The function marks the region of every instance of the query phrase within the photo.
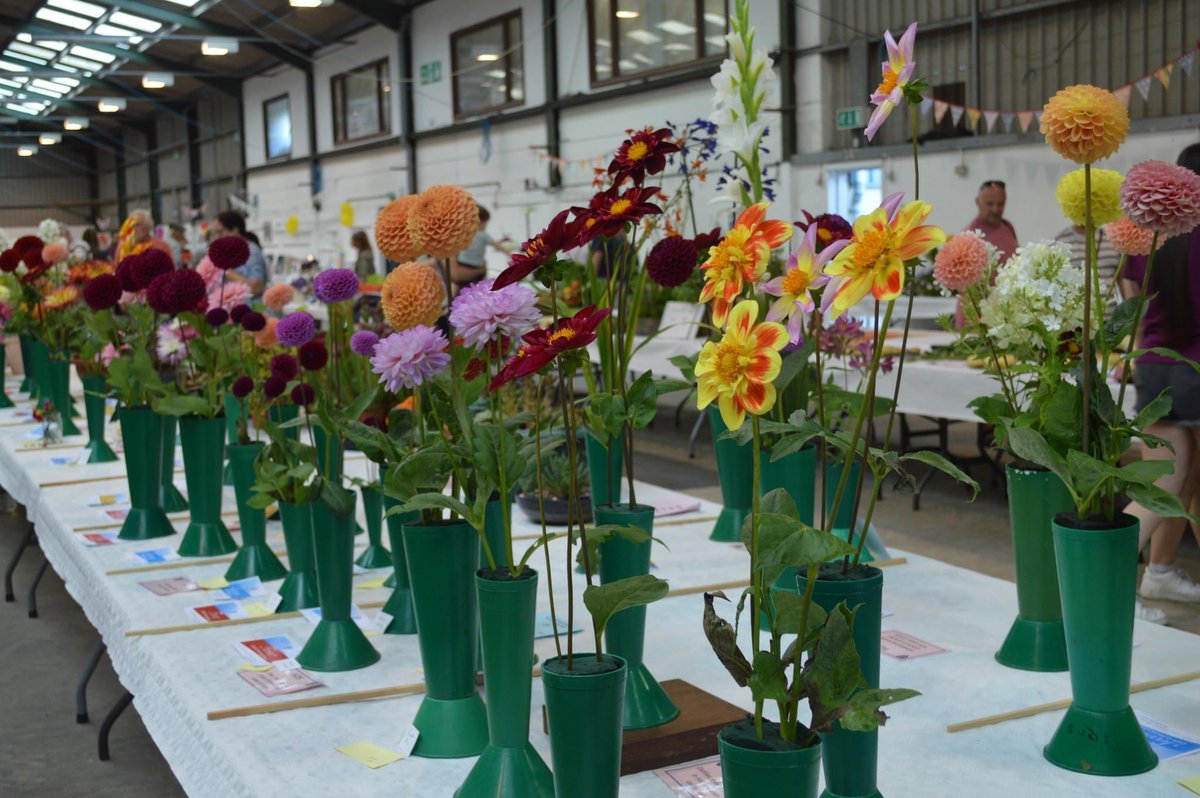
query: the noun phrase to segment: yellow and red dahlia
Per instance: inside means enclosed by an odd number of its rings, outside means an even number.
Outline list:
[[[698,406],[702,410],[715,400],[724,422],[730,430],[737,430],[744,422],[746,413],[761,415],[770,411],[776,400],[776,390],[773,381],[778,376],[781,365],[780,351],[788,344],[788,333],[782,325],[774,322],[756,323],[759,310],[756,300],[746,299],[734,306],[728,316],[729,324],[722,339],[718,342],[708,341],[701,350],[694,372],[698,380]]]
[[[73,285],[63,285],[50,290],[46,295],[43,301],[43,304],[47,310],[55,310],[60,309],[75,302],[79,297],[79,291],[77,287]]]
[[[756,282],[764,274],[772,249],[779,247],[791,238],[793,230],[791,225],[782,221],[764,219],[769,202],[762,202],[748,208],[739,216],[730,232],[715,246],[710,248],[707,259],[702,265],[705,283],[700,295],[700,302],[713,302],[712,311],[713,323],[719,327],[724,326],[734,302],[742,292],[746,284]]]

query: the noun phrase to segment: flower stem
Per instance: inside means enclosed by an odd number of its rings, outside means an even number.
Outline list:
[[[1084,164],[1085,187],[1085,247],[1084,308],[1081,361],[1082,375],[1082,453],[1086,455],[1090,454],[1091,408],[1091,389],[1092,375],[1095,365],[1091,360],[1092,356],[1091,325],[1092,297],[1091,284],[1094,267],[1094,227],[1091,203],[1091,163]],[[1080,514],[1081,520],[1087,518],[1089,507],[1083,507]]]
[[[545,515],[544,500],[545,496],[542,469],[542,448],[541,444],[542,428],[542,403],[541,398],[544,391],[545,377],[541,376],[538,381],[535,405],[534,429],[535,433],[535,467],[537,478],[538,505],[544,557],[546,566],[546,579],[553,635],[557,656],[561,659],[563,655],[555,608],[552,571],[549,549],[549,538]],[[571,510],[568,505],[568,516]]]
[[[758,415],[751,417],[752,425],[752,454],[753,458],[752,477],[751,544],[750,548],[751,564],[750,611],[752,642],[752,657],[760,651],[761,631],[759,621],[760,596],[765,589],[758,566],[758,552],[761,476],[761,442]],[[762,722],[763,702],[756,699],[755,708],[755,721],[756,733],[759,739],[763,738]]]

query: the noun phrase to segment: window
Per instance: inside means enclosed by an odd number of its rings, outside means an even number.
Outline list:
[[[263,111],[266,159],[271,160],[288,157],[292,155],[292,124],[290,112],[290,104],[288,95],[284,95],[263,102]]]
[[[882,170],[879,166],[849,170],[836,170],[828,172],[827,197],[827,205],[829,212],[838,214],[851,221],[876,209],[882,201]]]
[[[390,82],[387,59],[383,59],[331,78],[334,116],[334,139],[336,145],[390,132]]]
[[[451,66],[455,116],[476,115],[520,104],[524,101],[521,14],[518,10],[451,34]]]
[[[723,58],[726,52],[727,0],[589,0],[589,17],[591,80],[594,86],[633,76],[672,70],[695,62]]]

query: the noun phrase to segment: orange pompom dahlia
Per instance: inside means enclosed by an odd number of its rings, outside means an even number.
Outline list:
[[[1114,154],[1126,138],[1129,126],[1129,114],[1124,104],[1110,92],[1092,85],[1080,84],[1059,90],[1044,106],[1040,127],[1040,131],[1054,150],[1064,157],[1081,164],[1097,162]]]
[[[1139,226],[1124,216],[1104,226],[1105,234],[1115,249],[1123,255],[1138,256],[1144,256],[1149,254],[1153,240],[1154,234],[1153,230]]]
[[[418,195],[406,195],[392,201],[381,210],[375,221],[375,237],[377,246],[387,259],[400,263],[411,261],[422,253],[409,235],[408,218],[418,199]]]
[[[415,262],[403,263],[386,276],[381,292],[381,302],[385,317],[392,328],[398,332],[420,325],[433,325],[442,313],[446,297],[445,288],[441,277],[435,269],[427,265]]]
[[[407,223],[409,235],[420,251],[439,258],[448,258],[467,248],[478,229],[479,219],[478,207],[472,195],[464,189],[454,185],[442,184],[429,187],[421,194],[409,212]]]
[[[276,330],[279,320],[274,317],[266,317],[266,325],[260,330],[251,334],[256,345],[262,349],[269,349],[278,346],[278,340],[276,334]]]

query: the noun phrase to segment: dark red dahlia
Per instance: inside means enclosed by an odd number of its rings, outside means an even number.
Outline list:
[[[298,353],[300,363],[303,368],[309,371],[317,371],[324,368],[328,360],[328,351],[323,343],[319,341],[310,341],[299,348]]]
[[[263,314],[256,311],[251,311],[242,315],[240,323],[243,329],[248,332],[256,332],[260,331],[266,327],[266,318]]]
[[[807,211],[802,211],[807,219],[803,222],[799,221],[795,222],[795,226],[802,231],[807,232],[809,225],[817,225],[816,246],[816,252],[820,253],[825,247],[839,240],[850,240],[853,236],[853,227],[845,218],[837,214],[826,213],[814,216]]]
[[[217,328],[221,327],[229,321],[229,313],[223,307],[216,307],[207,311],[205,318],[210,327]]]
[[[133,254],[122,259],[115,270],[115,274],[122,286],[123,290],[132,293],[139,290],[136,286],[133,279],[133,265],[138,256]]]
[[[230,317],[233,323],[237,324],[241,324],[243,317],[248,313],[252,312],[252,308],[244,304],[237,304],[230,311]]]
[[[242,399],[248,396],[254,390],[254,382],[252,378],[246,375],[241,375],[234,380],[230,387],[230,392],[236,399]]]
[[[204,280],[198,273],[188,270],[178,270],[161,274],[153,279],[146,289],[147,303],[158,313],[169,315],[195,311],[202,308],[207,299]]]
[[[270,362],[270,370],[272,375],[279,377],[286,382],[296,378],[299,372],[299,366],[295,358],[291,355],[286,353],[274,356]]]
[[[85,301],[90,308],[95,311],[101,311],[110,309],[118,304],[123,291],[120,280],[113,274],[102,274],[93,278],[84,284],[82,293]]]
[[[175,265],[170,255],[154,248],[150,248],[131,259],[131,282],[135,286],[134,290],[146,289],[153,280],[161,275],[169,273],[175,270]]]
[[[660,191],[660,187],[630,187],[623,192],[616,185],[594,195],[587,208],[573,207],[570,211],[583,221],[578,244],[586,243],[599,236],[612,238],[622,231],[626,222],[636,222],[646,215],[662,214],[661,207],[647,201]]]
[[[614,176],[614,184],[620,184],[627,177],[640,185],[646,174],[653,175],[662,171],[666,164],[666,155],[679,151],[679,145],[670,139],[672,132],[668,127],[655,130],[647,129],[633,132],[630,138],[623,142],[608,168],[608,173]]]
[[[8,249],[0,253],[0,271],[8,273],[14,272],[20,264],[21,259],[19,254],[13,249]]]
[[[220,237],[209,243],[208,256],[214,266],[222,270],[228,270],[241,267],[248,261],[250,254],[249,243],[237,235]]]
[[[272,400],[282,395],[286,388],[288,381],[278,376],[273,375],[265,380],[263,386],[263,394],[267,399]]]
[[[703,255],[707,257],[708,251],[712,246],[716,246],[722,238],[721,229],[719,225],[706,233],[699,233],[693,240],[698,255]]]
[[[312,385],[305,383],[300,383],[293,387],[291,394],[292,401],[297,405],[311,405],[315,400],[315,390]]]
[[[683,284],[695,272],[697,265],[697,252],[695,244],[690,240],[677,236],[669,236],[656,244],[650,251],[646,260],[647,275],[657,284],[664,287],[676,287]]]
[[[570,211],[565,210],[557,214],[543,231],[533,238],[524,242],[521,249],[511,256],[508,268],[497,277],[492,286],[493,292],[521,280],[552,259],[559,251],[573,248],[577,246],[580,231],[583,225],[583,220],[577,219],[569,223],[567,221]]]

